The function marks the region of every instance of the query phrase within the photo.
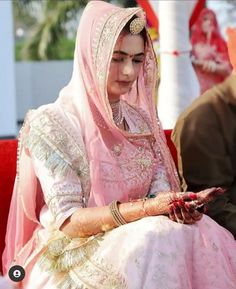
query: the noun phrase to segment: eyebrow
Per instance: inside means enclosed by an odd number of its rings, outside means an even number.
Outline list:
[[[114,51],[113,54],[121,54],[127,56],[131,55],[123,51],[119,50],[116,51]],[[145,54],[142,52],[140,53],[138,53],[131,56],[142,56]]]

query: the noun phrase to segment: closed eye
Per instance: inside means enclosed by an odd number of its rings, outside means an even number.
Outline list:
[[[141,59],[133,59],[133,62],[138,63],[142,63],[144,61]]]
[[[112,58],[112,61],[117,63],[125,61],[124,60],[124,58]]]

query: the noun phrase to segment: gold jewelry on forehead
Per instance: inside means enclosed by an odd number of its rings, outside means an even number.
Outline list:
[[[131,21],[129,28],[131,34],[139,34],[144,28],[146,23],[145,20],[139,17]]]

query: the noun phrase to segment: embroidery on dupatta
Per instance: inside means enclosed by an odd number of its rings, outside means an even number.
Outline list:
[[[122,101],[122,110],[124,114],[129,116],[129,117],[135,125],[136,126],[138,131],[131,134],[135,137],[134,138],[137,136],[138,137],[140,136],[138,135],[147,134],[151,135],[152,129],[150,123],[151,123],[148,116],[144,110],[135,106],[131,105],[125,101]],[[133,137],[131,136],[129,139],[130,139]]]
[[[151,123],[156,126],[156,128],[158,131],[158,136],[156,140],[157,141],[154,147],[155,152],[157,153],[160,162],[165,165],[167,174],[169,181],[172,185],[171,184],[171,189],[176,191],[180,190],[180,186],[178,174],[174,163],[172,159],[171,154],[168,147],[164,133],[162,129],[161,124],[158,118],[157,119],[157,125],[156,125],[152,122],[156,122],[156,118],[152,119]],[[156,59],[153,54],[151,49],[152,43],[149,38],[149,40],[150,44],[146,52],[146,56],[144,66],[145,84],[147,91],[149,91],[150,95],[153,96],[155,95],[155,87],[152,87],[152,92],[150,89],[151,85],[154,81],[154,77],[158,77],[158,72],[153,65],[154,61],[156,61]]]
[[[134,15],[142,10],[139,8],[128,8],[124,9],[112,9],[110,12],[103,15],[98,22],[95,33],[92,43],[92,53],[96,71],[96,75],[102,95],[106,95],[106,79],[108,72],[108,65],[111,55],[108,55],[108,52],[112,53],[114,44],[116,39],[124,26],[123,22],[125,23]],[[109,102],[107,98],[105,98],[104,101],[106,113],[109,115],[108,106],[109,108]]]
[[[57,174],[61,176],[66,176],[71,170],[74,170],[80,179],[85,199],[88,199],[90,188],[90,179],[89,164],[86,155],[83,143],[81,143],[73,138],[73,135],[67,130],[60,117],[53,113],[50,109],[46,109],[30,121],[30,130],[24,140],[24,146],[39,159],[44,162],[46,168],[53,174]]]
[[[157,72],[153,65],[157,60],[156,59],[152,52],[152,49],[154,50],[154,49],[150,47],[152,47],[152,42],[149,38],[150,43],[151,44],[147,46],[145,53],[144,73],[145,85],[148,90],[150,85],[151,86],[154,81],[155,83],[157,82],[153,80],[159,75],[154,74]],[[153,97],[153,91],[150,91],[150,94],[151,92]]]
[[[127,140],[134,146],[134,150],[127,149],[125,145],[119,144],[114,145],[111,151],[116,160],[116,164],[109,163],[101,161],[100,166],[101,175],[104,187],[111,188],[119,190],[119,183],[120,181],[124,182],[129,192],[129,196],[132,198],[134,192],[139,191],[143,193],[138,196],[143,197],[147,193],[150,186],[153,173],[153,169],[156,163],[152,149],[152,137],[151,130],[149,126],[149,122],[145,121],[141,113],[135,108],[124,101],[122,105],[124,109],[124,117],[130,116],[127,119],[128,125],[133,124],[132,128],[135,132],[127,134]],[[118,180],[117,169],[122,172],[121,173],[122,180]]]
[[[101,234],[87,238],[69,238],[60,231],[55,231],[51,239],[48,243],[38,262],[39,266],[44,270],[61,276],[61,281],[57,284],[57,288],[62,289],[86,289],[90,288],[117,289],[128,289],[124,278],[119,273],[114,271],[111,265],[109,265],[101,258],[97,258],[95,254],[99,247],[99,242],[103,240]]]
[[[163,163],[163,158],[159,146],[158,142],[152,134],[149,139],[150,144],[156,158],[155,164],[153,164],[153,168],[154,174],[151,182],[149,191],[147,195],[156,195],[162,191],[168,191],[171,189],[170,186],[169,181],[167,177],[167,172]],[[141,134],[144,133],[150,133],[152,130],[151,122],[149,117],[147,113],[143,109],[136,107],[131,106],[128,103],[126,109],[128,109],[129,115],[132,115],[132,119],[134,119],[139,129]],[[137,162],[142,166],[147,166],[151,165],[148,159],[144,158],[145,159],[138,159]],[[132,137],[128,140],[132,141]],[[144,149],[141,146],[140,149]]]

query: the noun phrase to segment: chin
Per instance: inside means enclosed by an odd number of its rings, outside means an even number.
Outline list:
[[[120,90],[113,91],[111,94],[113,99],[118,99],[120,96],[125,94],[129,92],[129,89],[118,89]]]
[[[122,95],[128,93],[130,91],[130,87],[128,88],[119,89],[119,95]]]

